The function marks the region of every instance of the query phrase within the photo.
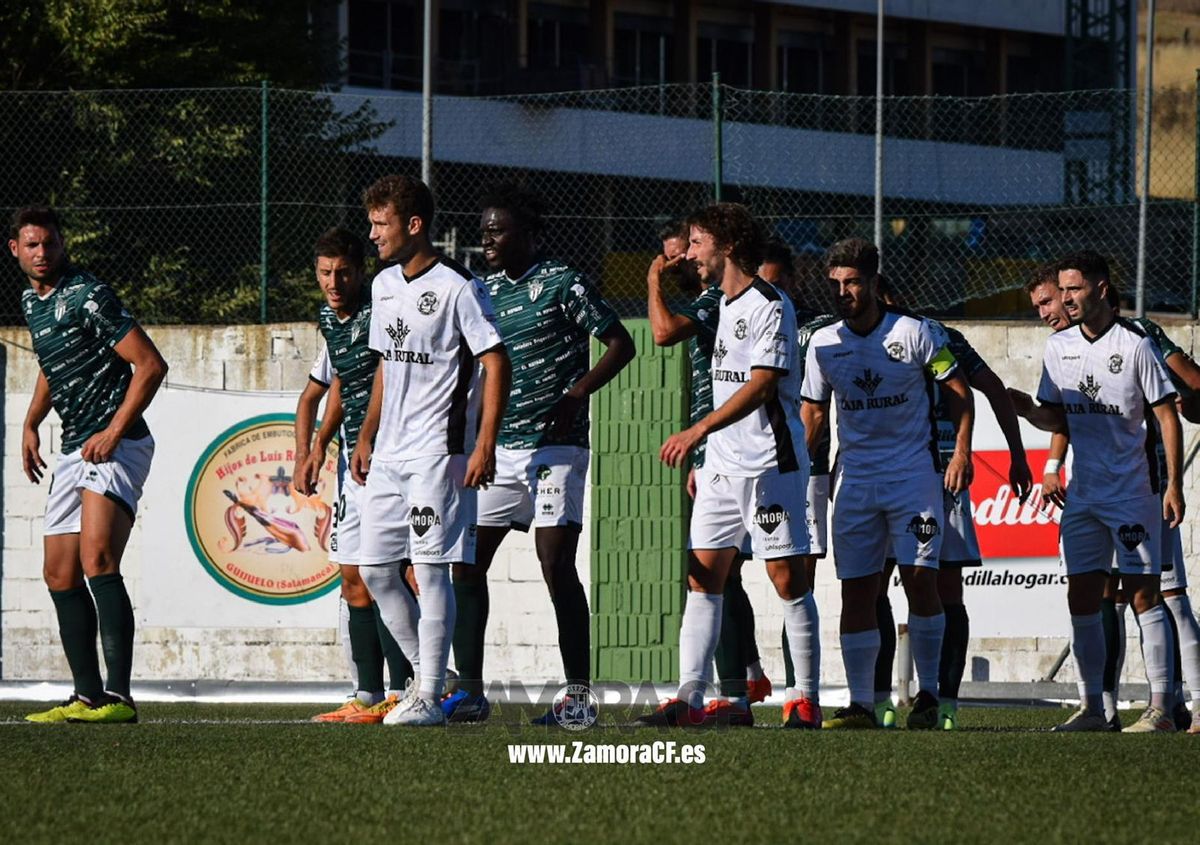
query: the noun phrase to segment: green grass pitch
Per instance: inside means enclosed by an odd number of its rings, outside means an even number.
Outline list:
[[[19,721],[30,704],[0,701],[0,842],[337,842],[360,841],[432,842],[621,841],[661,843],[800,842],[1196,842],[1200,811],[1194,788],[1200,761],[1200,736],[1050,735],[1044,729],[1064,719],[1068,711],[1051,708],[964,708],[959,733],[875,732],[788,732],[778,729],[779,710],[755,708],[761,726],[751,729],[663,731],[606,724],[581,733],[521,726],[515,708],[499,708],[487,725],[415,730],[377,726],[316,725],[304,721],[320,708],[302,705],[143,704],[140,725],[28,725]],[[707,757],[703,765],[513,765],[508,758],[509,743],[572,743],[702,743]]]

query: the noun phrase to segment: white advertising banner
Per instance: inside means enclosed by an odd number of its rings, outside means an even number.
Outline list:
[[[971,488],[973,515],[983,566],[963,569],[965,606],[969,609],[971,637],[1068,637],[1070,630],[1066,599],[1065,570],[1058,560],[1058,538],[1059,508],[1040,499],[1040,481],[1049,443],[1049,435],[1022,423],[1022,435],[1035,484],[1033,493],[1023,505],[1013,494],[1008,481],[1009,455],[1007,444],[984,395],[975,392],[976,423],[974,437],[974,478]],[[904,623],[907,613],[907,603],[897,574],[888,586],[897,622]]]
[[[158,393],[146,416],[157,445],[153,465],[140,506],[144,537],[141,588],[137,606],[141,625],[172,627],[332,627],[336,621],[338,568],[328,560],[336,471],[332,448],[316,496],[301,496],[290,485],[294,462],[294,412],[298,394],[220,392],[164,388]]]

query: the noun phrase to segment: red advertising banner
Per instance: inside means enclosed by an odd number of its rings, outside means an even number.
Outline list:
[[[1024,504],[1020,503],[1009,484],[1010,453],[1006,451],[977,451],[973,453],[975,473],[970,491],[975,525],[982,559],[1008,558],[1057,557],[1058,551],[1060,508],[1042,499],[1040,482],[1042,469],[1048,454],[1048,450],[1033,450],[1026,452],[1035,482],[1033,491]]]

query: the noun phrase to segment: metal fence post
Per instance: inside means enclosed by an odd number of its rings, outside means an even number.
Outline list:
[[[1196,83],[1194,99],[1195,109],[1194,183],[1193,214],[1192,286],[1191,314],[1194,318],[1200,315],[1200,267],[1200,67],[1196,71]]]
[[[723,165],[723,151],[722,102],[719,72],[713,72],[712,77],[712,114],[714,134],[713,165],[714,187],[714,200],[719,203],[722,199]]]
[[[269,82],[264,79],[261,83],[261,141],[260,164],[260,323],[265,324],[267,320],[268,276],[268,187],[269,163],[268,159],[269,149]]]

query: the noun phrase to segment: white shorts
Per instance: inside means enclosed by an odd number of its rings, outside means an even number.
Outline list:
[[[903,481],[855,482],[838,481],[834,491],[832,521],[833,547],[837,577],[842,580],[864,577],[882,572],[886,558],[893,554],[898,564],[938,568],[945,519],[942,475],[931,472],[926,476]]]
[[[827,550],[828,524],[828,513],[830,497],[830,475],[824,474],[809,477],[807,488],[806,510],[810,549],[810,554],[818,558],[824,558]]]
[[[939,560],[942,567],[972,567],[981,565],[981,556],[976,535],[968,487],[956,495],[943,488],[945,512],[945,526]]]
[[[114,500],[129,516],[131,520],[135,517],[143,486],[150,470],[155,444],[152,435],[135,440],[121,439],[110,461],[97,464],[82,459],[81,449],[60,456],[51,478],[45,512],[43,534],[48,535],[79,533],[81,528],[82,502],[81,491],[89,490]]]
[[[333,511],[333,523],[329,548],[329,560],[339,564],[356,565],[361,551],[361,509],[364,486],[357,483],[352,477],[343,457],[338,455],[337,497]]]
[[[1163,543],[1163,553],[1160,591],[1165,592],[1173,590],[1186,590],[1188,586],[1186,562],[1183,553],[1180,527],[1170,528],[1164,520],[1162,531]]]
[[[768,560],[809,554],[809,544],[805,506],[806,472],[796,471],[782,474],[775,472],[753,477],[738,477],[716,474],[704,466],[696,470],[696,491],[690,526],[689,548],[695,550],[742,548],[744,539],[748,533],[754,558]]]
[[[1101,504],[1088,504],[1069,497],[1060,521],[1060,544],[1068,576],[1097,571],[1108,572],[1110,567],[1124,575],[1158,575],[1161,571],[1163,552],[1161,499],[1155,493],[1126,500]]]
[[[361,498],[361,525],[359,533],[359,566],[394,564],[408,557],[414,563],[474,563],[476,544],[476,490],[463,486],[468,456],[457,454],[434,456],[394,462],[373,460]]]
[[[526,532],[531,525],[537,527],[582,526],[584,493],[590,453],[586,448],[571,446],[547,446],[536,449],[520,449],[496,448],[496,479],[485,489],[478,492],[478,522],[480,526],[513,528]]]

